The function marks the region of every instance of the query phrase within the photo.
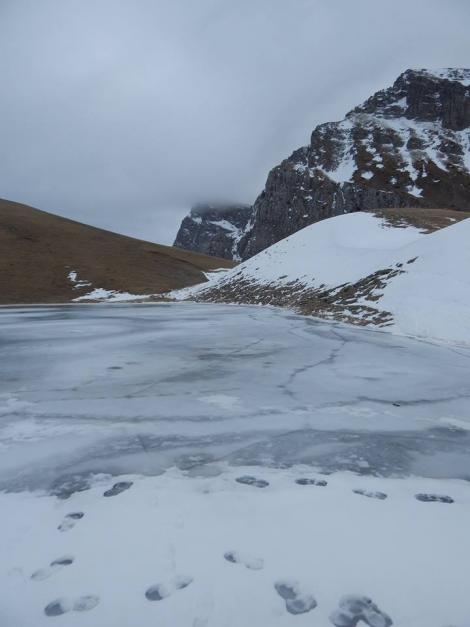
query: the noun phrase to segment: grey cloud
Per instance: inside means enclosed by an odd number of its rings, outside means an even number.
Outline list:
[[[392,3],[364,0],[149,0],[0,0],[0,75],[3,81],[0,102],[0,195],[90,223],[156,241],[171,243],[181,217],[193,202],[215,199],[251,203],[262,188],[269,169],[294,149],[308,142],[311,130],[317,123],[342,118],[345,112],[391,81],[407,67],[469,66],[468,30],[470,3],[453,0],[396,0]]]

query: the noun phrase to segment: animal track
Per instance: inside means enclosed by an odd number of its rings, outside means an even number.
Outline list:
[[[46,579],[64,567],[71,565],[74,561],[74,557],[70,556],[64,556],[55,560],[50,563],[49,567],[36,570],[31,576],[31,580],[32,579],[36,581],[41,581]]]
[[[71,512],[65,516],[63,522],[57,527],[61,531],[67,531],[74,527],[77,521],[84,517],[84,512]]]
[[[294,480],[296,484],[305,486],[306,485],[312,485],[316,486],[323,487],[327,486],[327,482],[328,481],[309,478],[302,478]]]
[[[106,490],[103,494],[104,497],[111,497],[119,494],[129,489],[133,484],[133,482],[122,481],[124,482],[119,482],[114,484],[110,489]]]
[[[44,613],[48,616],[58,616],[66,613],[70,611],[78,611],[76,612],[88,611],[94,608],[98,605],[100,600],[98,596],[94,595],[86,595],[73,600],[66,598],[60,598],[48,604],[44,609]]]
[[[423,502],[438,502],[445,503],[449,504],[454,503],[454,499],[446,495],[441,495],[424,493],[420,493],[415,495],[416,499]]]
[[[256,479],[255,477],[247,475],[243,475],[245,476],[238,477],[236,478],[236,482],[243,484],[252,486],[260,488],[264,488],[268,486],[269,486],[269,482],[265,480],[261,479]]]
[[[378,491],[369,491],[361,489],[355,489],[352,491],[356,494],[362,495],[369,498],[373,498],[377,499],[382,500],[386,499],[388,495],[385,493]]]
[[[145,597],[150,601],[160,601],[174,593],[177,590],[183,589],[189,586],[193,580],[191,576],[179,576],[168,582],[153,585],[148,588],[145,593]]]
[[[263,559],[259,558],[250,557],[246,555],[242,554],[237,551],[229,551],[224,554],[224,559],[231,563],[244,565],[247,569],[254,570],[261,570],[264,565]]]
[[[308,612],[314,609],[318,605],[312,594],[307,593],[303,593],[300,589],[298,582],[294,581],[279,581],[274,584],[274,586],[277,592],[284,600],[286,609],[289,613],[296,615]]]
[[[361,620],[371,627],[390,627],[393,623],[392,619],[375,605],[370,598],[358,595],[349,595],[344,597],[340,600],[338,609],[333,612],[330,616],[330,621],[337,627],[356,627]]]

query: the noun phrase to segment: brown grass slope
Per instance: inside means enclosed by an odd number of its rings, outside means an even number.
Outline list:
[[[451,225],[454,223],[470,217],[470,212],[456,210],[437,208],[398,208],[392,209],[382,209],[370,210],[369,212],[384,219],[385,225],[395,228],[404,228],[411,226],[417,228],[423,233],[428,234]]]
[[[235,265],[230,261],[148,242],[117,234],[54,215],[22,204],[0,199],[0,304],[69,302],[74,298],[85,294],[95,287],[141,294],[154,294],[191,285],[205,281],[204,271]],[[91,287],[75,289],[67,275],[72,270],[77,272],[79,279],[91,282]]]

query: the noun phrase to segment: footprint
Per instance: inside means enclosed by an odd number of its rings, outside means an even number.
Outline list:
[[[301,478],[295,480],[295,483],[301,485],[313,485],[323,487],[327,486],[327,482],[328,481],[309,478]]]
[[[243,564],[247,569],[256,570],[261,570],[264,565],[264,560],[260,558],[252,557],[242,554],[237,551],[229,551],[224,554],[224,559],[230,563],[239,564]]]
[[[379,491],[369,491],[361,489],[355,489],[352,491],[356,494],[362,495],[369,498],[373,498],[381,500],[383,500],[387,498],[387,494]]]
[[[441,495],[424,493],[420,493],[415,495],[416,499],[423,502],[438,502],[445,503],[449,504],[454,503],[454,499],[446,495]]]
[[[46,579],[63,568],[63,567],[71,565],[74,561],[74,557],[70,556],[64,556],[55,560],[50,563],[49,567],[36,570],[31,576],[31,579],[37,581],[41,581]]]
[[[269,482],[265,480],[261,479],[256,479],[255,477],[247,475],[243,475],[245,476],[238,477],[236,478],[236,482],[243,484],[252,486],[260,488],[264,488],[268,486],[269,486]]]
[[[129,489],[133,484],[133,482],[123,481],[124,482],[119,482],[114,484],[110,489],[106,490],[103,494],[104,497],[111,497],[119,494]]]
[[[274,584],[274,586],[277,592],[285,601],[286,610],[290,613],[295,615],[308,612],[314,609],[318,605],[312,594],[302,592],[297,581],[279,581]]]
[[[73,605],[69,600],[64,598],[60,598],[48,604],[44,609],[44,613],[48,616],[52,617],[53,616],[58,616],[70,611],[72,609]]]
[[[94,608],[98,605],[100,600],[98,596],[94,595],[88,595],[77,598],[74,602],[72,609],[78,612],[88,611]]]
[[[393,623],[392,619],[375,605],[370,598],[359,595],[349,595],[344,597],[340,600],[338,609],[333,612],[330,616],[330,621],[337,627],[356,627],[361,620],[371,627],[390,627]]]
[[[86,595],[73,600],[66,598],[60,598],[53,601],[44,608],[44,613],[50,617],[62,615],[72,610],[77,612],[88,611],[94,608],[98,605],[100,600],[98,596],[94,595]]]
[[[65,516],[63,522],[57,527],[61,531],[67,531],[74,527],[77,521],[84,517],[84,512],[71,512]]]
[[[148,588],[145,593],[145,597],[150,601],[159,601],[173,594],[177,590],[183,589],[189,586],[192,582],[193,578],[189,576],[179,576],[170,581],[153,585]]]

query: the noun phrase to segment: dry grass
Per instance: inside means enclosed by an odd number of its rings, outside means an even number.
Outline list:
[[[230,261],[127,237],[76,222],[17,203],[0,199],[0,304],[67,302],[88,292],[90,288],[75,289],[67,277],[70,270],[77,271],[79,278],[89,281],[96,287],[140,294],[155,294],[205,281],[203,272],[222,267],[231,267],[235,265]]]
[[[460,211],[445,209],[417,208],[400,208],[398,209],[386,209],[372,210],[369,212],[385,219],[386,223],[396,228],[404,228],[408,226],[413,226],[428,234],[451,225],[454,223],[470,217],[470,212]]]

